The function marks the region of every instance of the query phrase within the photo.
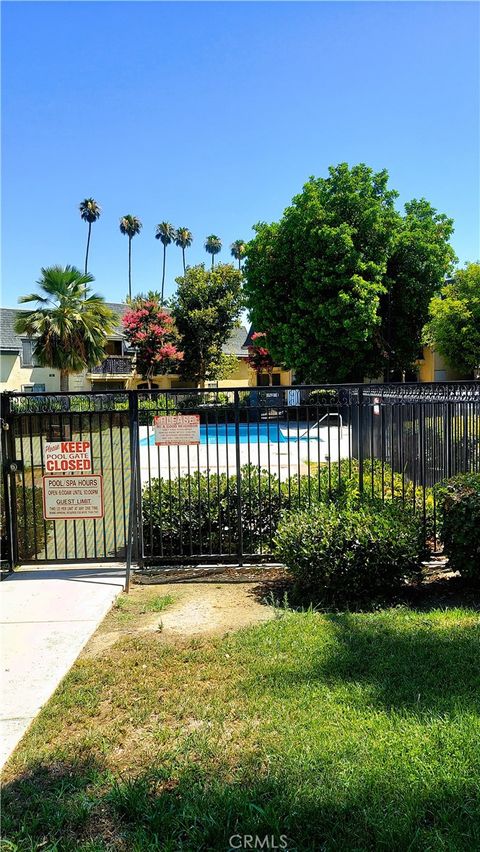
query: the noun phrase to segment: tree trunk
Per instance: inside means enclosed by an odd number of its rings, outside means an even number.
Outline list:
[[[182,247],[183,265],[184,275],[186,274],[186,270],[185,255],[185,247]]]
[[[164,243],[163,250],[164,248],[163,259],[163,267],[162,278],[161,299],[161,303],[163,307],[164,297],[164,285],[165,279],[166,257],[166,246]]]
[[[130,301],[132,296],[131,283],[131,243],[132,239],[133,238],[129,237],[129,255],[128,259],[129,269],[129,295]]]
[[[69,386],[68,379],[68,375],[69,377],[68,371],[64,370],[60,370],[60,391],[63,392],[68,392]]]
[[[214,268],[214,258],[215,256],[212,252],[212,265],[211,267],[213,271]]]
[[[85,275],[87,275],[88,269],[88,258],[90,241],[91,233],[91,227],[92,223],[90,221],[88,224],[88,233],[86,250],[85,263]]]

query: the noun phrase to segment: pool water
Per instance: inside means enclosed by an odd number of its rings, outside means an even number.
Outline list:
[[[275,423],[258,422],[254,423],[240,423],[239,428],[239,444],[249,444],[285,443],[289,440],[281,434],[280,429],[286,427],[287,423]],[[200,425],[200,445],[236,444],[236,428],[234,423]],[[155,445],[155,437],[153,433],[147,438],[140,440],[141,445]]]

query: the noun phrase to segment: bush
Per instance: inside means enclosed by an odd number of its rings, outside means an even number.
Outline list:
[[[315,594],[316,597],[334,602],[363,601],[373,599],[399,588],[405,579],[418,575],[420,562],[423,552],[423,532],[420,520],[395,501],[385,504],[378,500],[363,500],[342,507],[331,502],[320,504],[313,509],[286,514],[280,524],[275,541],[277,556],[287,567],[301,588]]]
[[[170,481],[162,478],[152,480],[151,484],[144,487],[142,502],[145,547],[152,556],[184,555],[206,553],[223,554],[235,554],[239,542],[237,508],[237,477],[223,474],[192,473]],[[252,465],[244,465],[241,470],[241,518],[244,552],[255,553],[272,549],[273,538],[280,518],[282,503],[281,487],[278,478]]]
[[[466,473],[454,477],[436,488],[438,498],[440,530],[440,535],[443,542],[445,554],[449,556],[449,565],[453,570],[457,570],[464,576],[474,579],[480,579],[480,474]]]
[[[175,479],[153,479],[150,486],[146,485],[143,492],[143,513],[144,535],[147,552],[153,556],[172,555],[235,553],[238,543],[237,496],[237,477],[224,474],[191,473]],[[345,460],[327,467],[313,469],[311,475],[294,476],[281,483],[276,475],[253,465],[244,465],[241,470],[241,514],[243,537],[243,549],[245,553],[272,552],[274,539],[283,511],[309,509],[329,501],[340,507],[355,506],[360,498],[358,483],[358,462]],[[374,462],[373,491],[380,505],[382,493],[388,502],[392,497],[391,472],[386,464],[382,476],[380,462]],[[364,491],[367,500],[372,496],[372,473],[370,464],[365,466]],[[402,497],[402,476],[394,474],[394,497]],[[413,486],[405,482],[404,489],[410,512],[413,504]],[[421,508],[421,489],[417,489],[417,508]],[[427,513],[433,500],[429,493],[427,500]]]
[[[38,487],[27,487],[17,484],[15,489],[16,503],[17,525],[14,533],[17,537],[19,562],[42,557],[48,535],[52,525],[52,521],[43,521],[43,498],[42,489]],[[7,535],[4,490],[2,482],[0,512],[0,535],[2,547],[2,552],[5,559],[7,552]]]

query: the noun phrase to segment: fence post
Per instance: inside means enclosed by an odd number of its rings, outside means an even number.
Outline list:
[[[137,562],[141,564],[143,560],[143,534],[141,508],[141,475],[139,461],[139,426],[138,403],[138,391],[128,391],[130,447],[131,492],[130,497],[130,508],[131,520],[128,546],[129,544]]]
[[[14,520],[16,514],[15,495],[15,474],[10,472],[7,466],[7,461],[12,461],[14,456],[12,449],[14,445],[12,434],[12,424],[10,404],[10,394],[2,392],[1,447],[2,471],[4,495],[5,529],[6,528],[7,559],[10,571],[13,571],[14,567],[18,560],[17,526]]]
[[[239,391],[235,388],[234,393],[235,432],[236,466],[236,480],[237,514],[237,546],[238,566],[243,565],[243,540],[242,517],[241,470],[240,447],[240,415],[239,408],[240,404],[239,395]]]
[[[358,389],[357,399],[358,405],[357,415],[358,431],[358,452],[359,474],[359,491],[362,495],[364,488],[364,416],[363,407],[364,403],[363,388],[361,385]]]

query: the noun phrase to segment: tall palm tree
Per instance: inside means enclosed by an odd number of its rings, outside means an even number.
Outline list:
[[[164,288],[166,265],[166,252],[167,246],[173,242],[176,238],[176,231],[172,224],[167,222],[163,222],[157,225],[156,229],[155,238],[161,240],[163,247],[163,268],[162,277],[161,298],[161,302],[163,305],[164,297]]]
[[[88,223],[88,233],[86,250],[84,275],[86,275],[88,271],[88,258],[91,234],[91,225],[98,220],[101,214],[101,209],[97,202],[92,198],[86,198],[79,204],[80,215],[82,220]]]
[[[105,346],[107,335],[112,334],[119,320],[118,316],[106,305],[102,296],[91,292],[90,284],[95,280],[91,274],[83,274],[74,265],[41,268],[41,277],[38,281],[39,291],[19,298],[20,303],[37,302],[34,310],[18,312],[14,327],[17,334],[35,337],[34,355],[39,366],[60,370],[60,391],[68,390],[68,374],[74,372],[79,372],[99,364],[105,356]]]
[[[177,246],[181,247],[182,251],[183,265],[184,275],[186,271],[185,256],[185,249],[190,247],[193,241],[193,237],[192,233],[188,228],[184,227],[179,227],[176,232],[176,237],[175,241]]]
[[[238,267],[241,271],[241,262],[243,258],[246,254],[247,247],[245,241],[238,239],[232,243],[231,247],[231,254],[238,262]]]
[[[214,267],[214,259],[215,255],[219,253],[222,247],[222,243],[221,239],[217,236],[213,234],[207,237],[205,243],[205,248],[207,253],[211,254],[212,258],[212,270]]]
[[[129,241],[128,256],[128,265],[129,271],[128,275],[129,283],[129,297],[131,300],[131,244],[133,237],[139,233],[142,227],[141,221],[136,217],[130,214],[123,216],[120,220],[120,225],[119,225],[121,233],[128,236]]]

